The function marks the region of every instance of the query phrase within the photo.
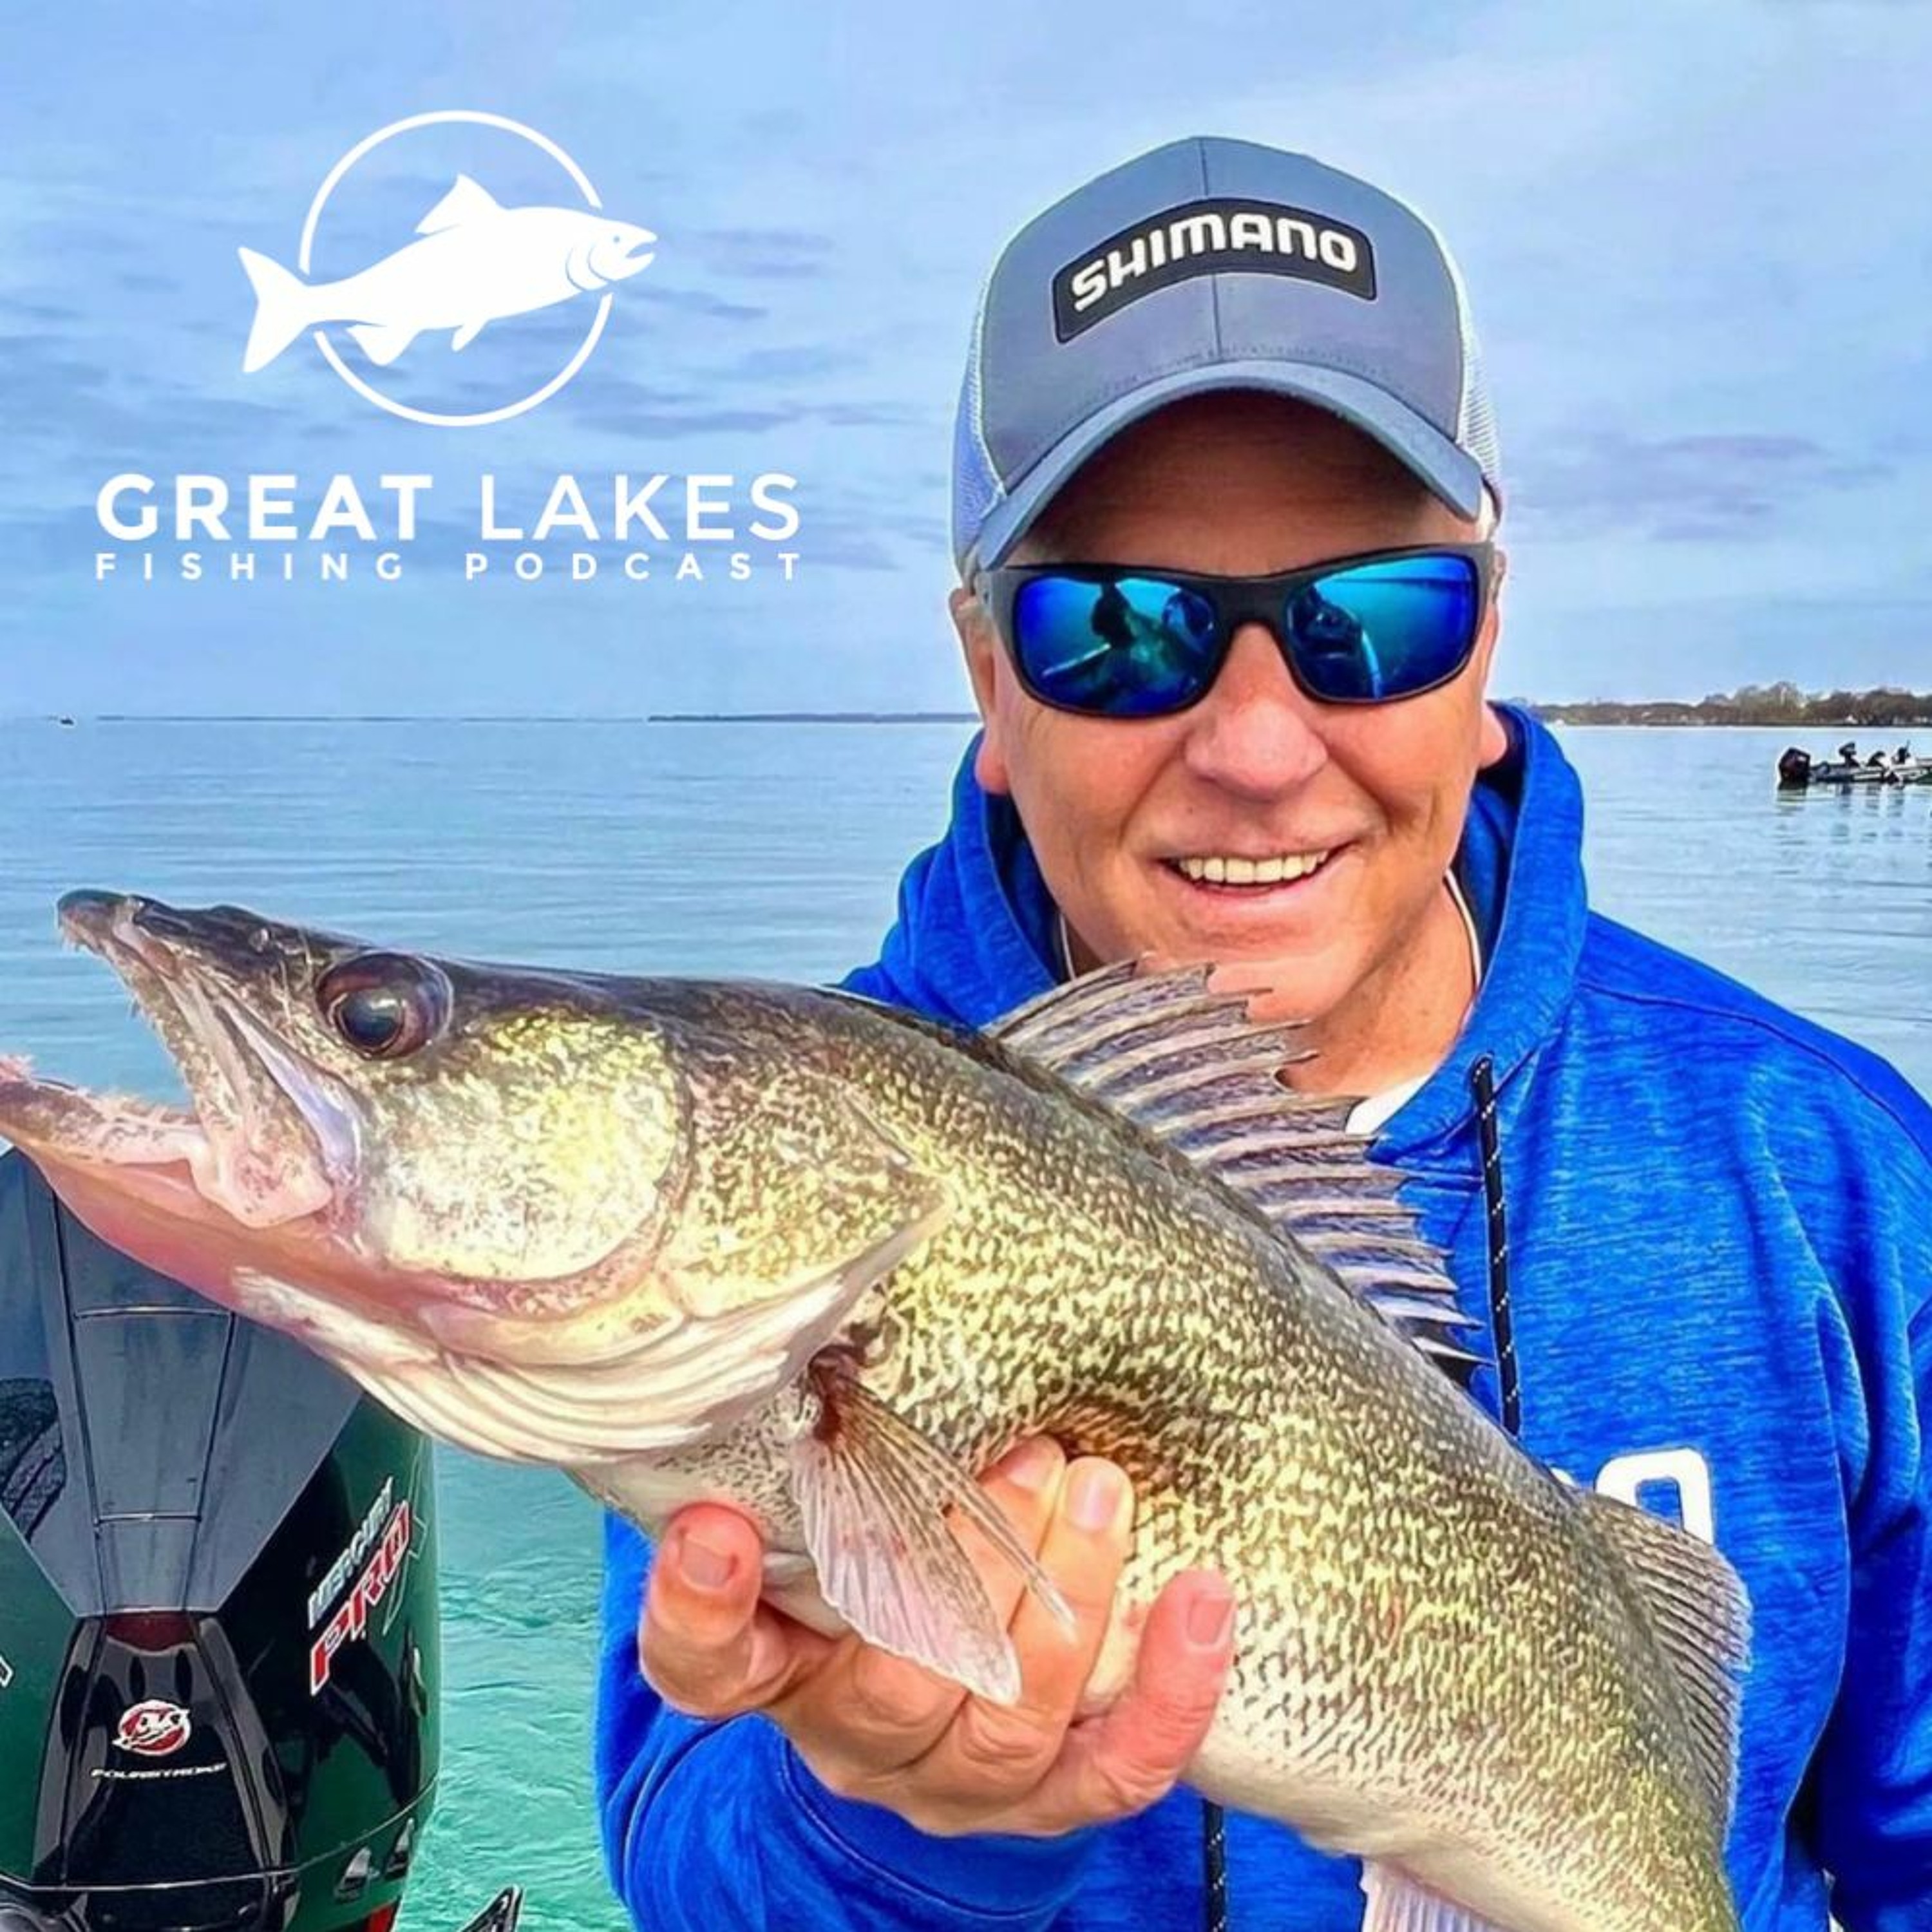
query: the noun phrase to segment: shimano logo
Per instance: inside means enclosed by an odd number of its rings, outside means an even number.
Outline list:
[[[1376,296],[1373,250],[1366,234],[1349,225],[1303,209],[1244,199],[1217,198],[1185,203],[1116,235],[1090,256],[1064,267],[1054,277],[1052,296],[1057,336],[1065,343],[1142,296],[1192,277],[1225,272],[1272,273],[1318,283],[1370,301]]]

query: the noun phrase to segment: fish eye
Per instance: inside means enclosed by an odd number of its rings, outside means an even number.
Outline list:
[[[368,953],[356,956],[329,969],[317,984],[316,998],[325,1019],[345,1044],[371,1059],[396,1059],[414,1053],[440,1033],[448,1018],[448,985],[441,971],[429,962],[399,953]]]

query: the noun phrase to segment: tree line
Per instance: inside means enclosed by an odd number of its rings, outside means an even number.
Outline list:
[[[1892,686],[1809,694],[1786,680],[1766,686],[1746,685],[1732,692],[1712,694],[1696,702],[1656,700],[1554,703],[1524,700],[1538,716],[1555,722],[1585,724],[1785,725],[1797,728],[1848,727],[1873,729],[1932,726],[1932,694]]]

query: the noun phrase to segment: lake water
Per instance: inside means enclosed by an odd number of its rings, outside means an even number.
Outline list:
[[[0,1043],[68,1078],[169,1091],[167,1064],[105,970],[64,954],[52,930],[53,901],[74,886],[126,886],[191,904],[221,899],[435,950],[608,969],[829,978],[873,953],[903,861],[938,832],[965,727],[465,724],[0,724]],[[1588,860],[1597,904],[1876,1048],[1932,1091],[1932,788],[1778,800],[1771,782],[1785,731],[1566,730],[1589,800]],[[443,1454],[440,1484],[446,1632],[446,1759],[439,1807],[404,1914],[404,1927],[448,1932],[504,1881],[526,1884],[532,1932],[616,1932],[625,1922],[604,1892],[591,1816],[587,1756],[598,1561],[595,1511],[562,1479]]]

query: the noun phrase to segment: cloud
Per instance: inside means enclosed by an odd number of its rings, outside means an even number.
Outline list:
[[[759,279],[807,279],[827,273],[837,254],[832,237],[807,230],[784,229],[729,228],[697,231],[686,238],[687,245],[705,265],[724,274]]]
[[[728,381],[784,380],[829,374],[861,365],[867,359],[846,344],[827,341],[770,346],[749,350],[719,369],[718,379]]]
[[[52,398],[74,389],[96,389],[104,385],[112,372],[103,362],[83,358],[76,351],[74,338],[66,334],[24,332],[0,338],[4,345],[9,379],[18,394],[45,405]],[[31,313],[32,304],[8,304],[8,311],[23,315]]]
[[[948,554],[944,498],[913,496],[881,484],[871,488],[848,487],[836,490],[801,489],[798,500],[802,526],[796,546],[812,567],[920,574],[938,581]]]
[[[625,292],[626,301],[720,321],[752,321],[763,319],[769,313],[764,308],[751,304],[729,301],[698,290],[682,287],[650,279],[649,272],[626,287]]]
[[[944,426],[934,411],[894,400],[793,399],[772,393],[772,384],[701,374],[676,386],[600,374],[568,391],[551,408],[578,422],[624,432],[668,436],[764,432],[808,424],[848,429],[924,427],[938,436]]]
[[[863,572],[892,572],[899,569],[901,560],[893,550],[876,538],[856,530],[830,535],[815,526],[801,539],[800,548],[811,566],[816,568],[847,569]]]
[[[940,422],[933,408],[896,402],[830,402],[814,406],[807,412],[820,422],[839,428],[932,426],[938,434]]]
[[[0,315],[19,317],[31,323],[70,323],[81,320],[82,311],[68,304],[43,301],[9,299],[0,302]]]
[[[1526,458],[1510,488],[1514,515],[1540,535],[1570,537],[1620,532],[1670,541],[1728,541],[1768,536],[1807,497],[1858,489],[1893,476],[1893,464],[1871,457],[1847,457],[1808,436],[1778,433],[1712,433],[1646,438],[1619,430],[1594,430],[1561,446],[1546,436]]]
[[[761,407],[710,401],[701,391],[645,382],[616,375],[602,375],[568,389],[549,407],[574,422],[620,432],[627,437],[646,435],[668,436],[736,433],[760,433],[791,426],[801,420],[803,412],[791,406]]]

